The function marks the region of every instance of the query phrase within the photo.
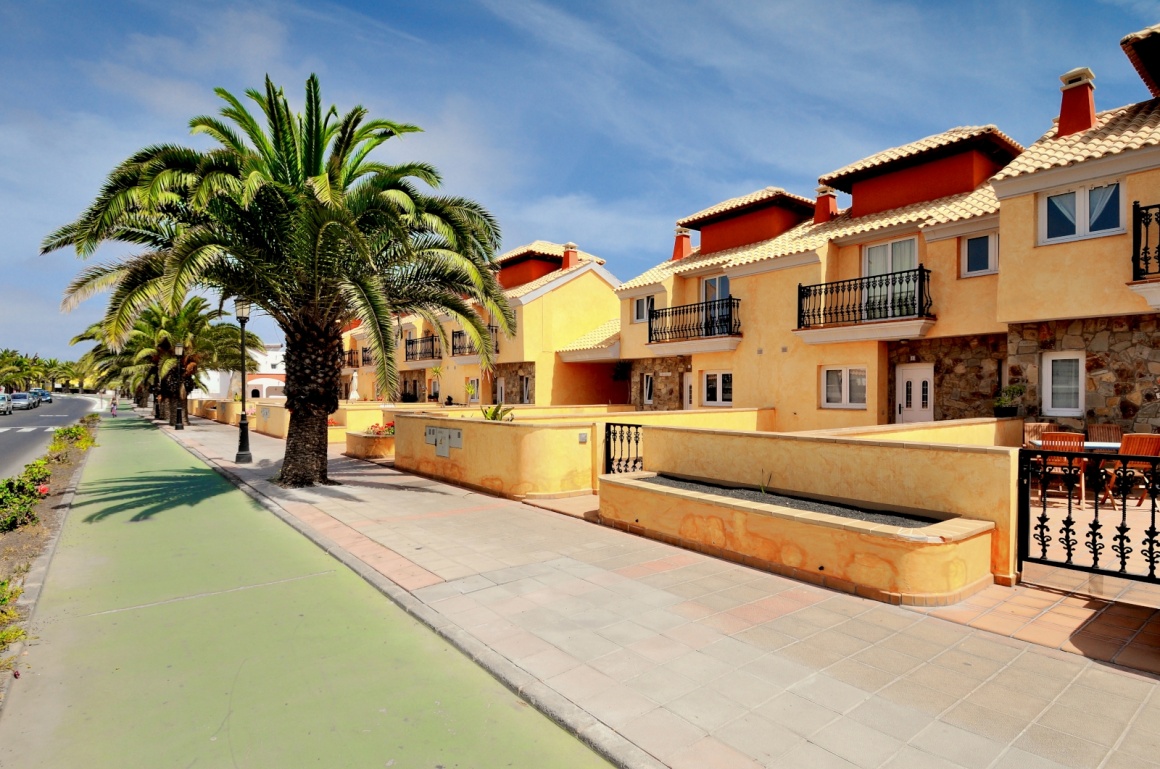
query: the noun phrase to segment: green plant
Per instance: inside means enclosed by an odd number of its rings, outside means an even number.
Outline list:
[[[515,416],[511,413],[514,411],[514,407],[505,407],[502,402],[490,407],[481,407],[481,411],[485,419],[491,421],[513,421]]]
[[[371,435],[376,437],[391,436],[395,435],[395,422],[387,422],[385,425],[375,424],[366,429],[366,434]]]
[[[761,470],[763,481],[759,479],[759,487],[762,494],[770,494],[768,487],[772,480],[772,473],[766,474],[763,468]]]
[[[465,385],[466,400],[469,402],[475,398],[477,388],[476,388],[474,384],[469,381]]]
[[[1005,387],[1001,390],[1000,394],[994,401],[994,407],[1005,407],[1018,406],[1020,397],[1026,392],[1025,386],[1021,384],[1013,384]]]

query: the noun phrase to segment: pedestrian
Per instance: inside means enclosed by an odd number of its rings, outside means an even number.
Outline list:
[[[112,401],[110,409],[111,415],[114,419],[117,415],[117,401],[115,397]]]

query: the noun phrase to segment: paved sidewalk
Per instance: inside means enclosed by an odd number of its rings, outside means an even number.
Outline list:
[[[253,435],[254,466],[233,466],[237,430],[199,420],[179,438],[291,513],[307,529],[338,543],[434,610],[437,621],[484,645],[670,767],[905,767],[942,768],[1149,767],[1160,761],[1160,700],[1157,678],[907,610],[806,585],[547,511],[341,457],[335,448],[330,475],[344,486],[288,491],[266,481],[275,474],[284,443]]]
[[[52,560],[30,631],[33,639],[19,660],[22,678],[13,681],[0,720],[0,766],[16,769],[156,769],[160,767],[495,767],[608,767],[605,762],[367,584],[143,420],[130,416],[104,421]]]

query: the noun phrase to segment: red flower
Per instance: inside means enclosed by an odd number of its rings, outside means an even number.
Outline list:
[[[47,496],[49,492],[49,486],[46,484],[42,484],[38,486],[37,491],[41,496]]]

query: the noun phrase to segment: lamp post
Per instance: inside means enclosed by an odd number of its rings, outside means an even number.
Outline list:
[[[245,336],[245,327],[250,315],[251,303],[247,300],[238,297],[235,301],[235,314],[240,324],[241,354],[241,361],[240,365],[241,373],[241,411],[239,419],[239,438],[238,449],[235,460],[235,464],[252,463],[249,441],[249,429],[246,402],[247,393],[246,376],[247,348]]]
[[[184,400],[185,396],[184,385],[184,345],[180,342],[175,345],[175,352],[178,358],[178,371],[179,387],[178,400],[176,410],[176,419],[174,427],[175,430],[184,430]]]
[[[160,390],[159,365],[154,365],[153,398],[153,402],[154,420],[160,421],[160,408],[159,406]]]

